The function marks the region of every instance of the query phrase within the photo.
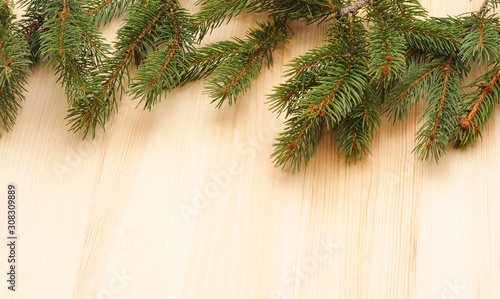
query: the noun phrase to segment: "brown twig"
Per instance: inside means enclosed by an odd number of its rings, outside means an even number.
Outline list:
[[[8,64],[8,63],[4,53],[2,42],[1,38],[0,41],[0,54],[4,64],[6,67]]]
[[[65,53],[63,45],[64,28],[64,24],[67,16],[67,1],[65,0],[63,2],[63,9],[60,15],[61,17],[61,24],[60,43],[59,42],[60,49],[60,55],[63,56],[64,56]]]
[[[478,17],[478,18],[482,15],[486,8],[488,4],[489,0],[484,0],[484,1],[480,8],[476,13],[476,17]]]
[[[338,18],[340,17],[347,16],[353,13],[363,6],[369,3],[371,1],[369,0],[359,0],[357,1],[352,3],[348,5],[343,6],[342,8],[338,9],[336,15],[334,16]]]

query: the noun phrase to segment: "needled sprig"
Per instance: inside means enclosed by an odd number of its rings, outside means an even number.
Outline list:
[[[164,92],[170,91],[182,82],[182,74],[188,70],[189,66],[188,55],[194,51],[195,35],[191,25],[192,19],[190,14],[177,3],[172,3],[168,13],[168,17],[158,30],[165,32],[164,40],[160,47],[146,58],[143,65],[138,69],[137,73],[130,86],[130,92],[136,100],[138,97],[144,104],[145,109],[151,109],[153,105],[159,102]]]
[[[91,0],[86,6],[85,11],[85,15],[93,19],[95,25],[101,25],[110,22],[113,18],[121,16],[125,12],[128,7],[136,2],[136,0]]]
[[[58,75],[60,80],[65,84],[69,103],[75,101],[75,92],[85,92],[86,88],[87,75],[101,65],[102,61],[106,56],[110,48],[105,44],[104,39],[99,31],[93,24],[91,19],[85,16],[83,6],[83,2],[78,0],[49,0],[44,11],[46,18],[39,34],[40,40],[40,55]]]
[[[368,85],[362,98],[362,102],[353,108],[344,119],[339,122],[334,128],[335,135],[335,139],[338,149],[338,154],[345,157],[347,163],[363,161],[370,152],[372,141],[377,132],[381,122],[380,107],[380,100],[377,96],[374,88]]]
[[[319,22],[334,18],[340,14],[340,10],[344,5],[343,1],[337,0],[286,0],[272,1],[260,0],[254,9],[259,12],[266,12],[276,16],[286,16],[291,20],[299,20],[303,21],[307,24],[310,24],[314,22]]]
[[[407,44],[409,48],[415,48],[423,50],[427,52],[438,53],[442,55],[446,55],[454,53],[459,49],[463,32],[461,28],[450,22],[442,22],[436,19],[416,20],[409,22],[403,18],[398,19],[394,19],[394,23],[390,25],[393,29],[400,32],[404,35]]]
[[[500,25],[497,19],[481,13],[479,17],[473,14],[472,17],[462,18],[462,23],[466,29],[466,33],[460,45],[460,55],[462,58],[463,63],[468,65],[473,63],[476,66],[486,66],[489,62],[497,60],[500,47],[498,42],[500,39]]]
[[[310,89],[319,84],[318,79],[328,75],[327,71],[332,64],[339,59],[350,54],[345,51],[343,47],[339,47],[336,43],[328,42],[324,45],[312,49],[306,53],[293,59],[287,66],[289,70],[285,72],[284,76],[288,78],[285,83],[282,83],[273,89],[273,93],[268,96],[269,99],[270,109],[279,115],[284,112],[285,116],[289,116],[297,109],[299,100],[303,98]]]
[[[455,145],[458,148],[464,148],[474,143],[477,138],[482,136],[481,134],[491,117],[496,104],[498,104],[500,96],[500,66],[497,62],[492,69],[476,79],[472,86],[476,90],[466,95],[465,100],[460,110],[460,117],[456,123],[455,136],[456,140]]]
[[[384,111],[393,123],[397,120],[402,120],[416,103],[435,85],[437,75],[442,63],[440,59],[424,59],[417,62],[410,63],[408,69],[400,80],[390,91],[384,104]]]
[[[219,108],[225,101],[231,106],[237,100],[238,96],[246,92],[250,88],[251,82],[259,76],[263,64],[267,64],[270,68],[273,63],[273,52],[283,44],[287,42],[289,38],[289,29],[287,23],[287,19],[284,18],[265,23],[258,23],[259,28],[253,28],[248,31],[246,35],[246,40],[234,38],[235,42],[225,44],[225,46],[232,47],[236,52],[229,52],[214,70],[207,84],[207,92]],[[209,73],[213,65],[205,61],[204,69],[199,69],[197,73]],[[214,61],[222,58],[215,56]],[[213,49],[218,47],[208,46]]]
[[[290,118],[285,122],[286,127],[284,132],[280,134],[275,145],[275,150],[272,155],[277,166],[283,166],[290,165],[293,171],[298,170],[310,160],[321,138],[323,130],[337,126],[348,117],[355,107],[363,103],[365,92],[369,84],[367,60],[368,52],[367,53],[366,29],[353,17],[341,19],[335,24],[339,31],[342,39],[336,43],[331,43],[333,57],[331,63],[327,64],[324,70],[320,70],[313,86],[309,89],[293,105],[293,111],[289,112]],[[311,61],[300,67],[295,71],[301,72],[303,67],[311,68],[320,57],[311,60],[311,53],[304,58]],[[287,92],[282,86],[272,98],[277,99],[282,96],[282,91]],[[358,150],[363,150],[352,143],[355,156]],[[353,152],[343,151],[350,156]],[[367,145],[365,142],[359,145]]]
[[[29,73],[29,51],[28,46],[19,33],[19,29],[14,22],[15,18],[12,12],[11,3],[4,0],[0,1],[0,118],[3,129],[9,132],[15,123],[17,112],[20,107],[20,102],[24,100],[24,95],[26,80]]]
[[[200,0],[196,3],[201,7],[200,12],[194,15],[194,30],[198,32],[200,41],[208,33],[209,33],[214,29],[220,26],[224,21],[228,21],[238,15],[243,11],[257,4],[258,0]]]
[[[462,92],[461,85],[468,70],[458,61],[454,55],[450,55],[446,62],[443,61],[436,72],[434,83],[426,96],[426,107],[423,114],[420,119],[422,125],[418,132],[416,137],[417,145],[414,150],[422,161],[432,159],[437,162],[446,152],[448,145],[452,141],[454,131],[460,114],[460,106],[462,102]]]
[[[20,0],[18,3],[20,7],[25,11],[19,22],[20,32],[24,40],[28,43],[31,55],[30,58],[33,66],[40,60],[40,49],[41,45],[40,34],[42,31],[42,27],[45,22],[47,17],[45,11],[47,7],[49,0]]]
[[[117,33],[118,39],[115,43],[115,53],[105,60],[99,69],[91,74],[87,84],[86,91],[79,94],[79,98],[69,110],[67,117],[72,130],[77,131],[82,130],[85,136],[90,132],[94,138],[97,126],[103,128],[109,117],[111,112],[117,110],[117,103],[130,79],[130,70],[132,62],[139,66],[146,56],[158,47],[157,42],[167,40],[171,33],[158,30],[160,28],[165,28],[165,23],[170,21],[170,10],[175,1],[149,0],[142,0],[129,7],[126,14],[124,23]]]

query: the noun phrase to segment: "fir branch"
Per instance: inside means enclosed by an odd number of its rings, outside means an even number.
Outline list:
[[[115,45],[116,50],[113,56],[105,60],[100,70],[93,72],[88,80],[86,90],[78,95],[79,99],[70,108],[67,117],[73,131],[83,130],[85,137],[90,130],[94,138],[97,125],[103,128],[111,112],[116,109],[117,100],[124,88],[125,80],[128,76],[133,57],[139,64],[148,50],[152,40],[163,40],[167,38],[168,33],[160,30],[166,21],[165,15],[170,9],[173,4],[173,0],[166,3],[159,1],[149,1],[145,9],[146,1],[139,1],[132,5],[126,17],[124,26],[119,29],[118,34],[120,38]]]
[[[0,120],[4,130],[10,131],[15,123],[17,112],[21,107],[20,102],[25,99],[24,95],[26,80],[29,73],[29,51],[27,43],[23,39],[14,23],[15,17],[12,13],[12,8],[4,3],[7,3],[0,0],[0,95]]]
[[[301,66],[297,69],[295,71],[296,74],[302,73],[306,70],[311,68],[311,67],[320,63],[324,63],[325,60],[329,60],[334,58],[338,58],[342,56],[343,55],[337,54],[328,54],[328,55],[316,58],[311,61],[307,62],[306,64]]]
[[[500,67],[497,65],[496,67],[477,79],[473,85],[478,89],[466,96],[468,100],[461,109],[465,116],[459,120],[455,133],[456,141],[455,146],[464,148],[468,145],[473,143],[481,133],[491,117],[492,113],[499,98],[500,90],[500,86],[498,82],[500,78]],[[481,82],[489,82],[485,85],[482,85]]]
[[[460,45],[461,39],[460,41],[461,32],[457,27],[440,23],[435,21],[428,20],[424,21],[414,21],[411,23],[407,23],[391,24],[392,28],[405,34],[407,43],[410,48],[416,48],[438,54],[447,55],[456,52]]]
[[[308,163],[321,136],[311,136],[311,134],[323,129],[318,127],[326,124],[328,128],[334,126],[346,117],[354,107],[363,103],[363,90],[367,88],[368,82],[366,75],[366,65],[355,59],[349,57],[337,60],[334,65],[329,67],[328,75],[317,80],[319,84],[311,88],[292,113],[293,117],[287,123],[287,129],[281,134],[272,156],[277,166],[291,165],[294,170],[300,169],[302,162]]]
[[[435,80],[434,75],[441,65],[434,62],[430,62],[419,66],[411,70],[404,75],[399,84],[396,85],[389,94],[387,103],[385,105],[385,111],[394,123],[397,119],[401,120],[424,93],[430,89],[434,84]]]
[[[472,25],[470,24],[469,32],[464,37],[460,46],[460,55],[465,64],[470,64],[472,63],[480,65],[486,65],[488,61],[496,61],[498,57],[500,39],[499,34],[500,26],[498,25],[498,21],[491,18],[481,19],[471,18]]]
[[[222,42],[217,42],[198,49],[193,53],[188,54],[186,58],[189,61],[188,66],[189,70],[183,73],[182,74],[181,84],[205,78],[214,72],[220,64],[235,55],[241,52],[242,50],[239,43],[234,41],[220,41]]]
[[[460,112],[459,108],[461,104],[461,90],[460,85],[463,81],[464,71],[451,54],[446,63],[442,68],[436,83],[427,96],[427,106],[420,120],[423,124],[417,134],[417,145],[414,150],[419,156],[419,159],[424,160],[433,159],[437,162],[441,156],[445,153],[455,128]]]
[[[43,25],[46,20],[46,10],[48,6],[48,0],[23,0],[18,2],[21,7],[25,11],[19,23],[20,31],[23,36],[25,41],[27,41],[29,46],[31,55],[30,59],[33,64],[37,63],[40,57],[40,48],[41,44],[40,35],[43,30]]]
[[[417,0],[393,0],[394,3],[397,9],[397,10],[406,21],[410,23],[416,20],[418,20],[418,17],[423,18],[427,17],[428,15],[427,11],[422,7],[421,3]]]
[[[50,2],[48,8],[43,12],[47,16],[47,20],[44,24],[40,33],[40,54],[56,72],[59,76],[59,79],[66,85],[68,98],[69,103],[74,100],[74,93],[78,90],[85,90],[86,74],[91,70],[95,69],[106,56],[108,48],[98,30],[84,14],[82,2],[78,0],[55,0]]]
[[[269,13],[274,17],[281,17],[285,16],[291,20],[302,20],[307,24],[324,21],[333,18],[337,13],[339,8],[343,6],[342,2],[338,0],[292,0],[277,0],[271,1],[261,0],[257,0],[256,4],[251,7],[251,9],[260,12],[265,12]]]
[[[297,100],[304,96],[312,87],[317,85],[317,78],[323,76],[327,75],[326,71],[328,68],[329,64],[342,57],[346,54],[336,50],[333,44],[329,43],[320,47],[315,48],[303,55],[296,58],[289,64],[290,69],[285,75],[289,79],[284,83],[273,89],[274,93],[268,96],[271,110],[279,114],[286,111],[286,117],[297,108]]]
[[[145,103],[145,108],[150,109],[154,104],[158,103],[163,91],[170,91],[182,82],[182,75],[189,67],[186,55],[186,51],[192,51],[192,45],[195,40],[194,32],[190,28],[191,18],[187,11],[176,5],[171,7],[169,11],[170,19],[165,25],[170,27],[166,31],[171,32],[171,36],[165,43],[161,50],[156,51],[149,55],[142,67],[138,69],[137,74],[132,83],[130,91],[134,96],[134,98],[141,98]]]
[[[377,22],[370,28],[371,32],[369,33],[370,43],[370,72],[373,76],[375,80],[380,80],[381,82],[388,81],[399,78],[406,69],[405,53],[406,47],[404,39],[401,33],[385,25],[385,22]]]
[[[394,0],[395,3],[399,11],[401,12],[402,16],[410,22],[411,22],[411,19],[410,18],[403,8],[401,3],[400,0]]]
[[[274,160],[275,166],[284,168],[286,165],[290,165],[293,172],[299,170],[303,164],[307,164],[312,157],[321,139],[324,129],[325,118],[305,118],[300,115],[295,115],[287,120],[285,124],[287,128],[279,137],[274,145],[276,149],[271,156]]]
[[[90,4],[86,10],[86,16],[91,17],[94,21],[95,25],[100,25],[105,24],[111,21],[115,17],[121,16],[126,10],[129,6],[134,4],[137,0],[93,0]]]
[[[484,0],[484,1],[480,7],[480,9],[475,13],[477,14],[475,14],[478,19],[487,9],[487,5],[488,7],[489,0]]]
[[[214,71],[213,75],[208,82],[207,90],[215,103],[216,101],[219,108],[226,100],[230,106],[235,102],[238,96],[248,90],[252,81],[258,77],[264,61],[267,61],[269,67],[272,65],[272,53],[279,45],[288,41],[288,28],[286,19],[279,19],[271,23],[259,24],[260,29],[251,29],[247,34],[247,41],[236,40],[241,50],[223,61]]]
[[[351,162],[364,161],[365,157],[370,153],[371,142],[381,122],[381,117],[379,112],[380,102],[374,93],[375,92],[370,86],[367,90],[362,102],[358,105],[354,107],[350,113],[333,128],[336,136],[336,143],[338,147],[338,154],[344,156],[347,162]]]
[[[257,0],[201,0],[197,3],[201,5],[201,11],[194,16],[194,27],[198,32],[201,40],[205,35],[221,25],[225,21],[237,16],[245,9],[252,7],[256,4]]]

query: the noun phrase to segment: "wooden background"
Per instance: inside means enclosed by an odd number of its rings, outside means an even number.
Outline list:
[[[283,80],[284,65],[294,57],[321,43],[324,25],[305,28],[296,23],[294,37],[290,45],[276,54],[274,68],[263,72],[250,91],[239,99],[237,105],[216,110],[203,90],[203,81],[172,92],[151,113],[138,108],[126,97],[121,103],[119,112],[108,124],[105,135],[101,132],[93,142],[66,130],[67,103],[54,74],[43,65],[37,65],[29,79],[27,96],[13,132],[7,133],[0,142],[1,227],[0,268],[0,298],[316,298],[428,298],[437,299],[468,298],[500,298],[500,112],[488,126],[483,141],[467,151],[452,151],[438,164],[417,162],[412,152],[420,111],[416,108],[405,121],[394,126],[385,120],[373,146],[373,154],[364,165],[347,166],[338,156],[331,138],[325,138],[309,166],[297,174],[274,168],[269,158],[273,141],[284,125],[268,109],[264,95]],[[18,277],[16,294],[7,291],[6,196],[8,182],[18,187]],[[435,17],[477,10],[483,0],[424,0],[424,4]],[[255,16],[246,14],[239,17],[210,36],[208,42],[244,35],[245,30],[254,24]],[[118,21],[104,27],[105,35],[112,40],[119,25]],[[187,8],[194,8],[192,1],[183,1]]]

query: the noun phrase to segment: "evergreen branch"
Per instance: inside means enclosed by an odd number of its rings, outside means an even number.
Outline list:
[[[287,42],[288,38],[287,19],[278,19],[273,23],[259,24],[260,29],[251,29],[247,34],[248,41],[236,40],[241,50],[227,58],[215,69],[212,77],[208,82],[208,91],[214,102],[218,102],[216,107],[220,107],[227,100],[229,105],[236,101],[237,97],[246,91],[250,86],[251,82],[259,76],[261,68],[266,59],[269,67],[272,65],[272,52],[277,49],[278,45]]]
[[[475,14],[478,19],[484,12],[485,12],[488,5],[489,0],[484,0],[484,1],[480,7],[480,9],[475,13],[477,14]]]
[[[417,145],[414,150],[419,156],[421,160],[435,159],[436,163],[444,153],[455,129],[460,112],[459,108],[462,102],[460,84],[463,80],[464,73],[457,62],[451,54],[442,70],[436,84],[429,92],[427,100],[427,106],[420,121],[424,123],[417,133]]]
[[[25,35],[24,40],[27,41],[34,33],[35,31],[36,33],[41,26],[41,25],[39,21],[34,21],[29,27],[29,29],[27,33]]]
[[[201,40],[205,35],[221,25],[225,20],[229,20],[238,15],[244,10],[256,5],[257,0],[204,0],[197,3],[201,5],[201,11],[195,15],[194,24],[194,28],[199,34]]]
[[[63,46],[64,28],[65,22],[67,15],[67,1],[65,0],[63,0],[63,8],[60,15],[61,21],[61,27],[59,37],[60,56],[64,56],[65,52]]]
[[[175,6],[170,8],[169,15],[170,13],[169,31],[171,35],[169,39],[162,48],[164,49],[153,52],[146,60],[143,66],[139,68],[137,74],[132,83],[130,91],[134,96],[134,98],[141,98],[141,101],[145,101],[145,108],[149,109],[159,101],[163,91],[169,91],[179,85],[182,79],[182,73],[186,72],[189,66],[185,51],[190,49],[195,40],[194,32],[190,28],[191,19],[187,12],[179,7]]]
[[[339,54],[330,54],[328,55],[316,58],[295,70],[295,73],[298,74],[304,72],[304,71],[312,66],[325,61],[325,60],[329,60],[333,58],[338,58],[343,56]]]
[[[449,78],[450,70],[449,70],[453,56],[450,56],[450,57],[444,70],[443,69],[444,75],[444,79],[442,95],[441,101],[436,118],[435,124],[431,135],[430,140],[431,142],[434,138],[432,136],[435,136],[439,124],[442,118],[442,114],[445,101],[447,97],[448,86],[449,82]]]
[[[470,100],[464,104],[462,108],[462,113],[464,113],[466,117],[460,119],[456,129],[455,135],[457,139],[455,146],[458,147],[465,147],[468,145],[473,143],[481,133],[491,116],[499,97],[500,89],[498,82],[500,78],[500,69],[497,65],[494,69],[488,72],[476,80],[477,81],[473,84],[478,88],[473,92],[466,97]],[[482,85],[480,82],[486,81],[489,78],[487,85]]]
[[[415,30],[413,29],[405,28],[394,26],[393,28],[397,30],[414,34],[419,35],[425,35],[434,38],[443,39],[451,42],[455,44],[459,44],[460,43],[457,39],[450,37],[429,32]]]
[[[418,51],[420,50],[417,48],[413,48],[412,50],[408,51],[408,52],[404,57],[405,61],[406,60],[411,56]]]
[[[305,118],[300,115],[295,115],[295,116],[287,120],[285,124],[287,128],[279,137],[274,145],[276,149],[271,156],[274,160],[275,166],[284,168],[287,164],[291,166],[293,172],[300,169],[302,165],[308,163],[318,145],[323,133],[325,118]]]
[[[188,61],[188,71],[182,73],[181,85],[185,83],[198,80],[206,77],[213,73],[221,63],[233,56],[241,52],[242,50],[239,43],[232,41],[220,41],[201,48],[197,49],[195,53],[190,53],[186,58]]]
[[[390,119],[394,121],[397,119],[402,119],[425,91],[429,90],[434,83],[435,78],[431,77],[442,65],[431,62],[411,70],[404,75],[400,83],[395,86],[389,94],[387,103],[385,106],[385,112],[387,112]]]
[[[104,7],[113,1],[114,0],[107,0],[105,1],[89,11],[86,15],[86,16],[90,16],[96,12],[98,10]]]
[[[495,75],[488,83],[488,84],[474,105],[472,109],[468,115],[466,119],[462,120],[461,125],[461,126],[466,128],[468,127],[470,122],[471,122],[478,111],[480,106],[486,97],[493,89],[494,83],[495,85],[498,81],[499,76],[500,78],[500,71],[495,74]]]
[[[395,3],[398,9],[401,13],[404,18],[410,22],[411,22],[411,19],[410,18],[403,8],[401,3],[400,0],[394,0]]]
[[[397,10],[401,15],[408,23],[412,23],[414,21],[418,21],[417,17],[421,17],[423,18],[427,17],[428,13],[427,12],[422,6],[419,0],[394,0],[394,4],[395,4]]]
[[[470,64],[472,63],[482,65],[486,65],[488,61],[496,61],[498,57],[498,53],[500,49],[498,44],[499,38],[498,30],[500,29],[496,20],[490,18],[486,19],[478,19],[474,18],[471,23],[472,28],[469,28],[469,32],[465,35],[460,46],[460,56],[462,57],[462,61],[466,64]]]
[[[390,27],[405,34],[406,40],[409,47],[424,50],[443,55],[448,55],[455,52],[459,48],[461,40],[460,41],[461,32],[457,27],[429,20],[423,21],[416,20],[411,23],[392,24]]]
[[[315,109],[321,110],[324,106],[328,106],[330,105],[330,101],[337,93],[347,78],[350,73],[351,69],[350,65],[346,68],[345,72],[340,79],[335,85],[331,92],[317,105],[316,104]]]
[[[122,70],[124,66],[130,59],[134,50],[136,50],[139,44],[146,35],[160,18],[162,14],[166,11],[167,6],[165,5],[158,13],[155,17],[141,33],[135,40],[132,45],[125,50],[124,54],[119,62],[119,63],[115,70],[106,82],[100,96],[107,92],[112,83],[117,77]],[[89,120],[95,107],[96,107],[99,100],[99,96],[95,101],[88,115],[85,120],[85,124]]]
[[[88,71],[97,67],[105,56],[107,52],[108,48],[99,32],[84,14],[81,1],[75,0],[63,0],[61,1],[53,1],[49,7],[44,12],[47,16],[47,20],[43,25],[40,35],[40,54],[56,72],[59,76],[59,78],[66,86],[66,92],[71,103],[74,99],[74,93],[78,90],[85,90],[86,75]]]
[[[362,103],[354,107],[352,111],[334,127],[336,135],[336,143],[338,147],[338,154],[344,156],[349,163],[352,161],[357,162],[358,160],[363,161],[366,156],[370,153],[371,141],[377,130],[380,125],[381,119],[379,111],[379,107],[380,103],[376,97],[372,88],[368,88]]]
[[[292,113],[293,117],[287,122],[287,129],[281,134],[272,156],[277,166],[291,165],[293,170],[300,169],[302,162],[308,163],[321,136],[319,132],[325,123],[328,127],[334,126],[347,117],[354,107],[363,103],[363,89],[367,88],[368,82],[366,75],[366,66],[356,59],[350,58],[339,59],[334,65],[329,66],[328,76],[316,80],[319,84],[311,88],[302,100],[297,104],[297,108]]]
[[[76,26],[79,27],[86,40],[90,43],[90,45],[94,50],[96,53],[103,52],[97,45],[97,42],[94,42],[92,37],[90,37],[88,33],[83,29],[79,23],[75,23]]]
[[[264,49],[260,48],[258,50],[254,52],[243,68],[230,83],[223,87],[221,91],[217,94],[216,93],[216,97],[220,97],[224,95],[229,90],[239,82],[244,75],[248,72],[250,68],[253,64],[258,58],[262,58],[264,57],[260,55],[263,50]]]
[[[99,25],[108,23],[115,17],[122,15],[130,5],[134,4],[137,0],[92,0],[90,4],[86,10],[86,16],[91,17],[94,21],[95,25]]]
[[[307,92],[313,87],[319,85],[317,79],[328,75],[327,71],[330,65],[339,59],[347,58],[351,55],[345,47],[339,45],[338,40],[336,40],[319,47],[314,48],[303,55],[293,59],[289,65],[290,69],[285,74],[288,78],[284,84],[281,84],[273,90],[273,94],[268,96],[271,110],[280,114],[285,111],[287,116],[297,108],[297,101],[306,95]]]
[[[26,80],[29,73],[29,51],[27,43],[22,38],[14,23],[15,17],[12,13],[12,8],[4,1],[0,1],[0,89],[0,120],[4,130],[10,131],[15,124],[18,109],[21,108],[20,102],[25,99],[24,95]]]
[[[91,129],[93,138],[98,124],[102,129],[112,110],[116,109],[117,98],[124,89],[124,79],[128,77],[128,72],[133,58],[136,57],[136,63],[140,62],[144,56],[150,44],[150,40],[154,39],[159,41],[165,39],[167,32],[158,29],[165,25],[166,19],[164,15],[169,11],[173,4],[173,0],[166,3],[159,1],[147,1],[148,5],[143,1],[139,1],[132,5],[125,20],[125,24],[119,29],[118,34],[120,38],[115,45],[116,50],[113,56],[105,60],[100,70],[92,72],[87,84],[85,92],[80,93],[74,105],[70,107],[67,117],[73,131],[84,130],[85,137]],[[117,90],[121,91],[118,95]]]
[[[47,15],[46,14],[48,6],[48,0],[22,0],[18,2],[25,11],[19,23],[20,30],[22,35],[24,35],[24,40],[27,41],[30,49],[31,57],[30,56],[33,65],[39,60],[40,56],[40,49],[41,45],[40,34],[45,30],[43,26],[46,20]]]
[[[369,33],[370,41],[370,72],[374,77],[375,80],[380,80],[381,82],[390,81],[393,79],[399,78],[406,69],[405,53],[406,47],[404,39],[401,33],[387,26],[381,22],[377,22],[370,28],[371,32]]]
[[[274,18],[286,16],[289,20],[296,20],[300,19],[305,21],[307,24],[332,18],[337,14],[339,8],[344,4],[338,0],[298,0],[276,0],[272,1],[260,0],[256,0],[256,4],[252,5],[251,9],[259,12],[265,12],[270,13]]]

